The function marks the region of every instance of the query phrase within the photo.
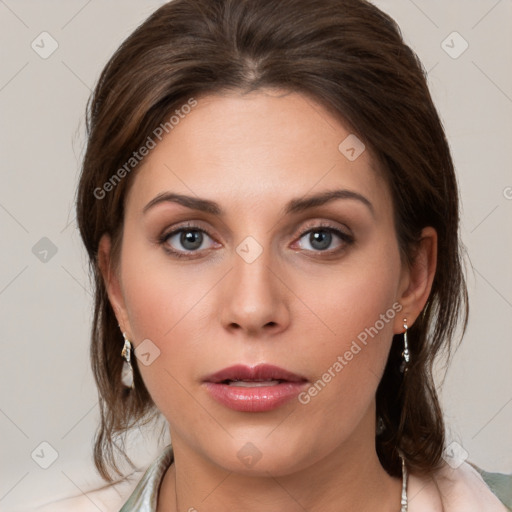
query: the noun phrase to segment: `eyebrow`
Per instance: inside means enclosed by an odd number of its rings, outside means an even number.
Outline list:
[[[284,215],[299,213],[315,207],[323,205],[338,199],[356,200],[363,204],[369,209],[373,216],[375,215],[374,209],[372,203],[364,196],[357,192],[345,189],[336,189],[309,196],[293,199],[286,204],[284,211]],[[223,216],[224,212],[216,202],[201,198],[174,193],[168,192],[163,192],[151,200],[143,209],[143,214],[158,204],[167,202],[176,203],[189,208],[219,216]]]

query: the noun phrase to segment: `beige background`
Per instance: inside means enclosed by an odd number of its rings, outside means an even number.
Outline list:
[[[86,261],[74,220],[74,194],[84,143],[84,109],[89,94],[104,64],[119,44],[162,1],[48,0],[44,1],[0,0],[0,97],[1,127],[0,215],[1,235],[0,302],[2,352],[0,359],[0,510],[22,510],[60,497],[80,494],[103,484],[92,467],[91,444],[98,417],[97,399],[88,360],[88,338],[92,301]],[[459,175],[463,203],[462,232],[473,266],[469,279],[472,308],[468,332],[448,374],[441,394],[450,430],[449,441],[457,441],[472,461],[489,470],[512,472],[512,203],[512,1],[378,0],[376,4],[392,15],[398,22],[408,43],[417,51],[429,73],[429,83],[448,135]],[[148,434],[134,436],[132,453],[141,467],[153,459],[160,449]],[[46,30],[59,46],[46,60],[30,46],[35,39],[39,52],[51,50],[50,36],[38,36]],[[50,463],[53,449],[57,458],[47,470],[39,466]],[[467,41],[468,49],[458,56]]]

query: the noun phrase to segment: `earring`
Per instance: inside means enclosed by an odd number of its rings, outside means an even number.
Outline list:
[[[404,349],[402,353],[402,362],[400,366],[400,372],[403,373],[407,372],[408,368],[408,365],[410,361],[410,354],[408,346],[407,333],[408,328],[407,323],[407,319],[404,318],[404,322],[403,326],[405,330],[403,334]]]
[[[376,435],[378,436],[382,434],[385,430],[385,425],[383,420],[381,416],[378,416],[376,428]]]
[[[130,341],[126,337],[126,335],[123,331],[124,345],[121,354],[124,359],[121,380],[124,385],[129,388],[134,389],[134,379],[133,368],[131,364],[131,354],[132,346]]]

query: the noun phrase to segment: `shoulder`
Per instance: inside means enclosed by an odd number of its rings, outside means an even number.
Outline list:
[[[81,493],[78,495],[43,505],[34,510],[34,512],[68,512],[71,510],[74,512],[98,512],[99,509],[103,512],[117,512],[123,505],[134,489],[144,472],[137,471],[121,481],[96,489]]]
[[[501,489],[489,485],[490,480],[489,475],[498,475],[483,472],[471,464],[465,462],[455,469],[445,463],[431,478],[411,476],[410,497],[410,502],[412,506],[417,501],[417,508],[411,507],[411,511],[422,511],[423,504],[432,503],[435,499],[439,509],[448,512],[505,512],[509,510],[501,501],[505,502],[509,499],[502,491],[504,482],[500,481]],[[512,476],[500,475],[508,484],[509,488],[512,484]]]
[[[512,474],[508,474],[488,472],[481,469],[476,466],[473,466],[480,474],[488,486],[494,493],[505,505],[508,509],[512,510]]]

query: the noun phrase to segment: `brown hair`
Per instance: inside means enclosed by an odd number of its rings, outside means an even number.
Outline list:
[[[192,98],[224,91],[251,91],[268,86],[300,93],[315,99],[356,132],[375,156],[391,190],[399,245],[405,261],[411,261],[422,227],[433,226],[438,233],[438,263],[431,293],[425,308],[409,332],[411,364],[405,377],[398,371],[403,336],[395,336],[385,371],[377,392],[377,414],[384,421],[385,431],[375,439],[382,466],[392,475],[400,475],[398,449],[405,455],[410,470],[426,474],[438,468],[444,444],[444,423],[432,375],[433,361],[443,351],[448,354],[459,322],[466,328],[468,304],[459,237],[458,189],[448,143],[427,86],[425,72],[415,53],[405,44],[395,21],[365,0],[175,0],[162,6],[130,35],[108,62],[88,103],[87,120],[88,141],[77,196],[77,216],[80,232],[89,256],[95,287],[95,303],[91,349],[92,367],[99,391],[101,421],[95,440],[94,461],[102,477],[111,482],[109,467],[121,475],[114,456],[115,437],[158,414],[135,363],[135,390],[122,387],[121,378],[123,341],[97,262],[98,243],[104,232],[112,235],[112,264],[115,271],[123,229],[124,201],[135,171],[123,173],[123,180],[111,180],[162,122]],[[110,182],[109,193],[97,193],[105,183]]]

